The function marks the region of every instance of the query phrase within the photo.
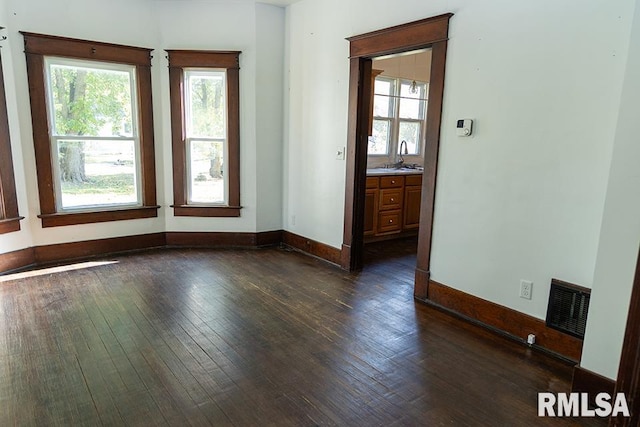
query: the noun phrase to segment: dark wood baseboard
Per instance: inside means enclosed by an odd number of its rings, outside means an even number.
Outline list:
[[[282,243],[296,250],[309,254],[327,261],[333,264],[340,266],[342,261],[342,255],[341,250],[330,246],[307,238],[284,230],[283,234]]]
[[[35,262],[39,265],[71,260],[86,258],[109,254],[162,247],[166,246],[165,233],[148,234],[75,242],[34,247],[35,254]]]
[[[189,247],[257,247],[274,246],[278,244],[282,241],[282,231],[270,231],[272,232],[250,233],[237,232],[233,233],[221,232],[166,232],[166,243],[168,246]]]
[[[75,242],[47,245],[28,248],[8,253],[0,254],[0,274],[38,266],[105,255],[156,248],[175,247],[238,247],[257,248],[277,245],[283,242],[283,230],[253,233],[229,233],[219,232],[215,233],[199,232],[166,232]],[[313,255],[322,257],[323,250]],[[315,247],[322,244],[316,243]]]
[[[428,292],[430,277],[430,272],[423,270],[417,267],[415,271],[414,298],[425,301],[428,297]]]
[[[547,351],[566,359],[576,362],[580,360],[582,349],[582,340],[576,338],[547,327],[544,321],[509,308],[480,298],[452,288],[431,280],[428,284],[427,298],[418,300],[437,306],[469,320],[497,331],[524,343],[529,334],[536,334],[535,348]]]
[[[6,253],[0,255],[0,274],[33,266],[36,264],[35,257],[35,252],[33,248],[28,248]]]
[[[612,396],[614,395],[616,385],[615,381],[586,369],[585,369],[578,365],[575,365],[573,373],[572,386],[571,391],[574,392],[588,393],[590,402],[595,403],[595,398],[598,393],[604,392]]]

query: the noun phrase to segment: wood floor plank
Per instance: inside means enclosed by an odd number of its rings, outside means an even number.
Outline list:
[[[0,425],[91,425],[294,426],[339,425],[570,426],[574,425],[601,426],[607,423],[597,419],[545,419],[536,417],[537,392],[569,390],[573,367],[414,301],[412,291],[416,241],[408,240],[367,246],[364,271],[349,274],[304,255],[283,249],[248,250],[168,249],[105,258],[101,265],[52,272],[42,271],[31,277],[4,277],[0,288]]]

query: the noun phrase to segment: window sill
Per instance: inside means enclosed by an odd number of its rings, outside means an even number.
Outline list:
[[[24,217],[18,217],[5,219],[0,220],[0,234],[4,234],[13,232],[20,231],[20,220],[24,219]]]
[[[37,216],[42,219],[42,227],[52,227],[114,221],[157,217],[157,211],[160,206],[145,206],[123,209],[85,212],[42,214]]]
[[[239,206],[209,206],[187,205],[173,205],[174,211],[174,216],[206,217],[240,217],[240,210],[243,208]]]

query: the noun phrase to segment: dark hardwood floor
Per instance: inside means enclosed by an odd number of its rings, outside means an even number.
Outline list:
[[[606,425],[595,420],[537,418],[536,409],[538,391],[569,391],[572,367],[412,300],[414,259],[410,242],[368,245],[365,270],[351,275],[307,256],[284,249],[244,250],[162,250],[105,258],[88,263],[0,277],[0,425],[263,425],[288,426],[339,425],[343,426],[442,425],[463,426]]]

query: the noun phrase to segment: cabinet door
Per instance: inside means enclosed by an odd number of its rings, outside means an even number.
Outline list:
[[[421,195],[422,186],[409,186],[405,188],[404,213],[403,229],[407,230],[416,229],[419,227],[420,217]]]
[[[375,189],[370,189],[366,190],[365,197],[364,220],[364,236],[374,235],[376,231],[377,227],[377,221],[378,217],[377,213],[378,197],[378,192],[377,188]]]

